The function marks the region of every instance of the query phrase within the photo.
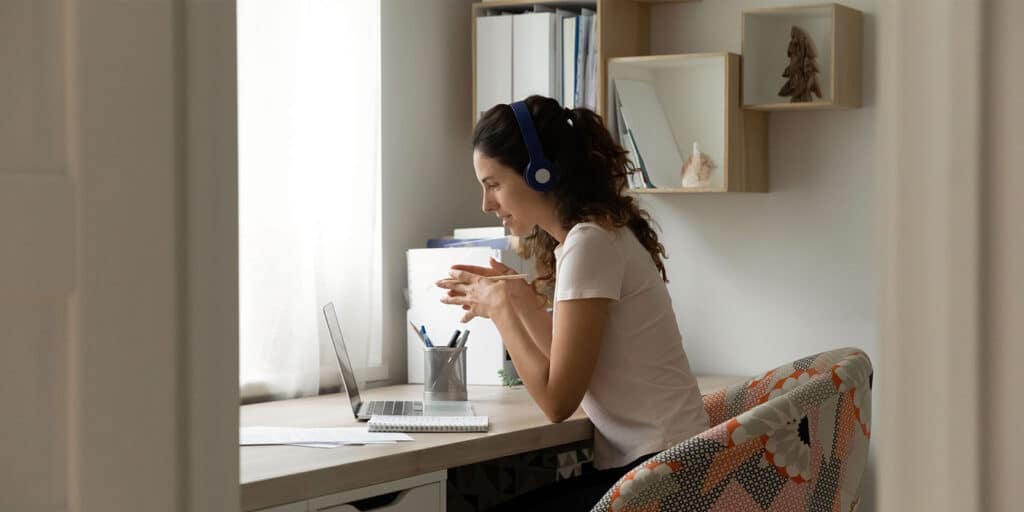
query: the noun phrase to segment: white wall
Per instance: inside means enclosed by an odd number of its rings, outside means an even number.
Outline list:
[[[382,179],[384,326],[383,335],[389,382],[406,382],[406,303],[402,292],[406,284],[406,249],[423,247],[428,238],[450,233],[452,227],[496,225],[496,218],[484,216],[480,209],[480,193],[473,174],[471,140],[471,67],[470,0],[385,0],[381,4],[382,64]]]
[[[766,194],[700,195],[642,198],[659,225],[670,257],[668,264],[669,284],[692,365],[700,372],[753,374],[790,359],[839,346],[852,345],[865,348],[872,357],[877,351],[877,296],[875,156],[875,1],[846,2],[865,13],[864,107],[843,111],[776,112],[769,115],[770,192]],[[655,6],[651,18],[651,54],[727,51],[741,53],[740,11],[747,8],[815,2],[770,2],[753,0],[704,2]]]
[[[879,293],[878,228],[876,177],[876,64],[877,2],[872,0],[843,0],[843,4],[864,12],[863,108],[845,111],[776,112],[769,115],[770,192],[766,194],[644,197],[642,202],[662,228],[661,238],[667,249],[669,286],[691,364],[696,372],[752,375],[801,356],[843,346],[856,346],[865,350],[878,368]],[[741,54],[740,14],[743,9],[813,3],[817,0],[716,0],[652,6],[650,49],[652,54],[728,51]],[[874,461],[870,459],[861,510],[874,510]],[[783,63],[786,48],[778,48]]]

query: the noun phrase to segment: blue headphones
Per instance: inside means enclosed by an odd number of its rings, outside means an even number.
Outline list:
[[[551,163],[544,156],[541,144],[525,101],[518,101],[510,104],[516,119],[528,153],[529,161],[523,173],[528,186],[537,191],[544,192],[551,190],[557,181],[557,176]]]

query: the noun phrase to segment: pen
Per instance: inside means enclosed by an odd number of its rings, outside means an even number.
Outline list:
[[[425,346],[429,348],[430,346],[427,341],[424,335],[420,330],[416,328],[415,324],[409,320],[409,324],[413,331],[421,340]]]
[[[456,344],[459,339],[461,334],[460,330],[456,329],[447,345],[447,347],[451,348],[455,348]]]
[[[468,339],[469,333],[470,332],[467,328],[465,331],[464,330],[456,343],[455,347],[458,348],[464,347]]]
[[[433,348],[434,346],[426,332],[425,327],[426,326],[421,325],[420,328],[420,333],[423,340],[425,344],[428,348]]]

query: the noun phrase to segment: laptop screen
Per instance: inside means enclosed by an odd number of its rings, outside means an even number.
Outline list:
[[[343,380],[343,385],[348,394],[354,414],[358,414],[358,410],[361,404],[357,385],[354,373],[347,352],[342,335],[338,318],[332,301],[323,307],[323,311],[336,354]]]

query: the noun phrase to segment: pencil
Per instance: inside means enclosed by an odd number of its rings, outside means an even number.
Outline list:
[[[511,275],[484,276],[482,276],[486,279],[494,281],[499,281],[517,279],[525,279],[527,276],[527,274],[509,274]],[[441,281],[448,283],[457,282],[457,280],[449,278]]]
[[[492,280],[503,280],[520,279],[524,279],[528,276],[525,274],[515,274],[511,275],[507,275],[489,276],[485,278]]]

